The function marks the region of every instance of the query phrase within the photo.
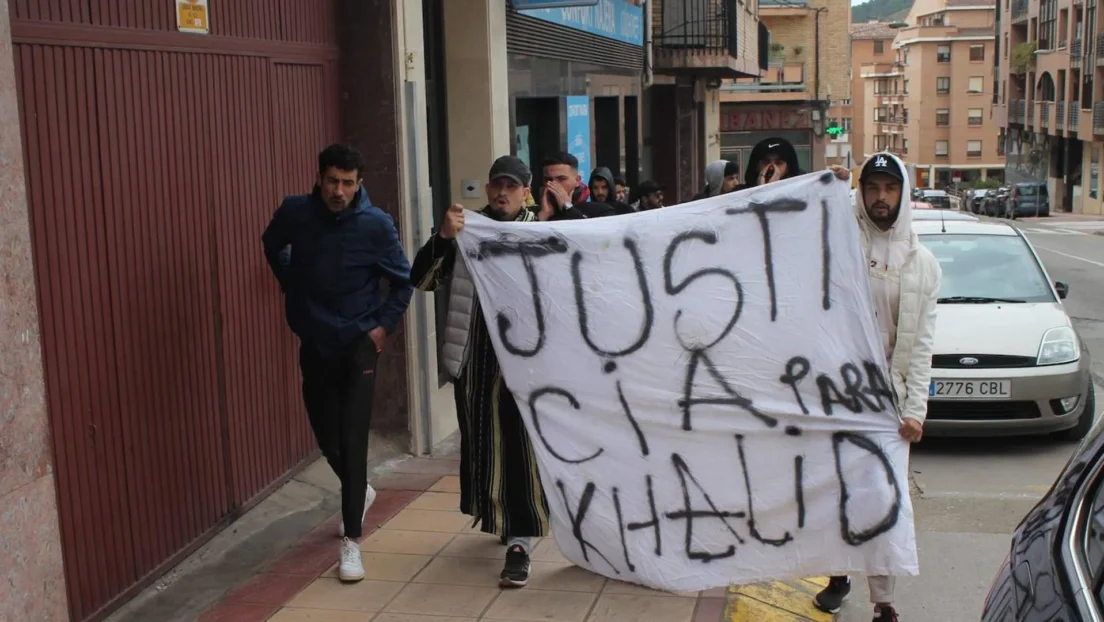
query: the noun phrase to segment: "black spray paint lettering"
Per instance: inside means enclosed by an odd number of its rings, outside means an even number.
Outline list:
[[[790,386],[796,400],[804,415],[808,415],[809,411],[797,387],[798,383],[807,376],[810,370],[810,364],[807,358],[800,356],[796,356],[787,361],[785,368],[785,372],[780,378],[781,382]]]
[[[590,562],[588,550],[597,554],[615,573],[620,574],[620,570],[594,545],[585,539],[582,529],[596,489],[594,482],[588,482],[580,499],[577,509],[573,511],[572,506],[568,499],[564,483],[557,479],[556,484],[558,488],[572,527],[572,533],[580,547],[584,560]]]
[[[841,536],[845,542],[853,546],[859,546],[892,529],[899,519],[902,493],[889,459],[879,447],[870,439],[857,433],[847,432],[837,432],[832,435],[835,467],[840,489],[839,520],[840,520]],[[857,532],[852,530],[848,508],[850,496],[846,480],[842,470],[841,447],[844,443],[848,443],[877,457],[895,497],[893,503],[882,520],[869,529]]]
[[[576,397],[566,390],[555,387],[544,387],[536,390],[531,394],[528,401],[533,427],[542,443],[552,456],[561,461],[570,464],[581,464],[599,457],[605,450],[601,447],[591,455],[587,457],[574,459],[563,456],[551,445],[543,430],[537,408],[537,402],[546,395],[553,396],[558,396],[566,399],[571,407],[578,411],[581,407]]]
[[[620,537],[624,558],[630,571],[635,571],[635,566],[631,561],[626,536],[627,532],[635,531],[643,529],[649,529],[653,530],[654,546],[654,552],[657,557],[662,557],[662,543],[660,518],[656,508],[652,476],[647,474],[646,479],[647,496],[651,519],[644,522],[630,522],[626,524],[624,518],[620,502],[619,489],[615,487],[613,491],[613,496],[618,522]]]
[[[827,200],[821,199],[821,214],[822,220],[821,235],[822,257],[822,309],[829,310],[831,306],[830,293],[831,269],[830,220],[830,212]]]
[[[612,486],[610,496],[599,495],[597,485],[592,481],[586,483],[576,505],[569,499],[564,481],[556,480],[557,488],[571,526],[572,534],[585,560],[590,563],[593,555],[597,555],[619,575],[620,570],[600,548],[585,535],[587,520],[591,515],[608,516],[610,512],[594,507],[601,499],[610,498],[616,518],[623,559],[629,572],[636,570],[629,544],[630,536],[639,531],[649,531],[653,541],[652,554],[663,558],[662,520],[683,522],[684,546],[680,552],[688,559],[704,563],[736,556],[738,546],[749,545],[732,521],[746,520],[752,541],[781,549],[796,540],[790,531],[783,531],[780,536],[772,538],[764,535],[764,526],[757,523],[754,506],[753,477],[749,470],[744,436],[735,434],[737,455],[743,475],[741,484],[746,492],[746,510],[724,510],[719,507],[714,496],[694,475],[686,460],[677,453],[671,454],[671,464],[679,483],[679,500],[670,500],[678,509],[662,512],[658,511],[652,474],[645,475],[645,491],[628,493],[622,486]],[[900,518],[902,493],[888,458],[875,442],[860,434],[851,432],[838,432],[831,435],[833,456],[839,494],[840,538],[850,546],[860,546],[893,529]],[[869,529],[856,531],[851,526],[850,507],[851,494],[843,470],[843,447],[852,447],[872,456],[878,461],[893,502],[879,522]],[[793,496],[797,529],[804,529],[806,521],[804,454],[793,455],[794,491]],[[694,532],[706,521],[719,521],[727,533],[717,550],[699,550],[700,539]],[[647,494],[648,519],[634,522],[625,515],[626,498],[639,498]],[[867,485],[877,485],[877,481],[866,481]],[[706,528],[713,535],[718,530]]]
[[[625,415],[633,429],[637,439],[642,455],[649,456],[649,447],[645,436],[639,424],[633,414],[622,389],[621,380],[616,381],[616,387],[620,404]]]
[[[591,337],[581,273],[582,253],[578,251],[572,254],[571,269],[580,333],[590,349],[604,358],[611,358],[631,354],[644,346],[650,335],[653,325],[655,312],[647,281],[647,277],[639,251],[634,240],[626,237],[623,242],[631,257],[641,295],[644,314],[640,335],[637,340],[621,350],[607,350],[597,345]],[[611,361],[605,367],[608,374],[616,367],[610,365]]]
[[[734,556],[736,550],[734,545],[729,545],[722,553],[693,550],[694,537],[693,532],[694,519],[719,519],[740,545],[745,542],[726,519],[731,518],[745,518],[745,512],[720,511],[709,495],[693,475],[684,459],[677,454],[672,454],[672,462],[678,476],[682,493],[683,510],[665,513],[666,518],[677,520],[685,520],[685,553],[689,559],[707,562]],[[693,507],[688,483],[692,483],[711,509],[709,510],[697,510]]]
[[[767,538],[762,535],[758,528],[755,518],[753,503],[753,497],[750,474],[746,458],[744,446],[744,436],[738,433],[735,437],[740,464],[743,472],[745,486],[747,490],[747,522],[750,534],[756,540],[761,543],[779,547],[793,540],[792,535],[787,531],[779,538]],[[798,494],[803,496],[803,490]]]
[[[798,517],[798,528],[804,528],[805,520],[804,485],[804,475],[803,468],[804,456],[800,455],[794,457],[795,487],[795,499],[797,503]]]
[[[678,329],[678,324],[683,312],[681,308],[677,310],[674,319],[674,332],[682,347],[688,351],[708,349],[726,337],[736,325],[742,311],[744,297],[741,283],[733,273],[718,267],[700,269],[692,273],[677,284],[674,283],[672,275],[672,264],[676,251],[682,243],[697,240],[713,245],[718,241],[716,232],[700,230],[678,234],[669,244],[664,255],[664,263],[663,267],[665,290],[669,296],[676,296],[697,280],[710,275],[722,277],[730,281],[735,289],[736,303],[731,317],[721,333],[711,343],[687,345],[683,340]]]
[[[819,393],[824,414],[830,416],[834,414],[834,406],[839,405],[856,414],[868,411],[877,413],[884,412],[889,405],[893,403],[893,394],[886,380],[882,367],[870,361],[864,361],[861,370],[857,364],[848,362],[841,365],[839,373],[843,386],[842,391],[834,379],[826,373],[818,374],[815,381]],[[780,378],[781,382],[790,386],[796,401],[804,414],[810,414],[798,389],[799,383],[810,374],[810,365],[806,358],[798,356],[792,358],[787,362],[784,374]]]
[[[767,202],[759,202],[752,196],[747,207],[728,208],[727,213],[731,215],[751,212],[757,216],[761,229],[764,247],[764,263],[771,307],[771,320],[775,321],[777,317],[777,301],[774,272],[772,245],[768,214],[773,213],[796,212],[804,211],[808,205],[805,201],[789,197],[782,197],[774,198]]]
[[[535,344],[529,348],[518,346],[511,342],[507,335],[512,325],[511,321],[501,310],[496,317],[497,327],[503,347],[512,355],[527,358],[532,357],[539,353],[544,344],[546,328],[540,296],[540,289],[534,259],[568,252],[568,247],[565,239],[555,236],[540,240],[519,240],[503,235],[499,239],[481,241],[475,254],[469,254],[478,260],[508,256],[520,256],[531,288],[531,295],[537,331],[537,339]]]
[[[772,428],[778,425],[778,420],[756,409],[751,400],[742,396],[729,385],[703,349],[695,349],[690,351],[690,357],[685,378],[682,398],[678,402],[683,414],[682,430],[692,431],[691,411],[694,406],[701,405],[729,405],[738,407],[753,415],[766,425]],[[700,365],[703,365],[716,384],[725,392],[727,396],[695,397],[694,380]]]

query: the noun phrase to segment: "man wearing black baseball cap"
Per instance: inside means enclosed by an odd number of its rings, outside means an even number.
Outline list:
[[[522,587],[528,582],[533,538],[546,536],[549,515],[535,457],[517,405],[504,381],[471,276],[463,261],[458,261],[456,239],[464,227],[465,208],[458,204],[449,209],[440,228],[418,252],[411,270],[411,280],[419,291],[435,291],[450,283],[447,318],[440,358],[453,384],[461,438],[460,511],[475,518],[484,533],[495,534],[506,540],[507,548],[499,583],[504,587]],[[480,213],[499,221],[528,222],[586,218],[580,211],[565,204],[561,209],[536,211],[525,207],[531,191],[532,172],[519,158],[503,155],[491,165],[486,186],[487,204]]]
[[[908,175],[903,163],[889,152],[874,153],[862,166],[855,201],[856,215],[869,268],[870,287],[885,357],[896,400],[896,408],[901,420],[899,435],[907,441],[916,442],[921,439],[926,416],[936,318],[936,306],[941,280],[941,269],[934,257],[920,242],[911,228],[911,206]],[[869,576],[868,581],[871,601],[874,605],[875,622],[897,622],[897,614],[892,606],[895,578],[891,576]],[[820,610],[837,613],[852,588],[848,576],[832,576],[827,587],[815,596],[814,603]]]

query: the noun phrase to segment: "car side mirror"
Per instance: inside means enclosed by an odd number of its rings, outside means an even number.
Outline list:
[[[1060,281],[1056,281],[1054,285],[1059,298],[1064,299],[1068,297],[1069,291],[1069,286],[1067,283]]]

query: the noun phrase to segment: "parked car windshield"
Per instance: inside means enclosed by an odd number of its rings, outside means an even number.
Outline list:
[[[1046,194],[1045,186],[1029,185],[1024,185],[1017,188],[1018,193],[1025,196],[1033,196],[1040,192],[1038,191],[1042,188],[1042,194]]]
[[[921,243],[933,253],[942,268],[943,275],[939,298],[942,303],[982,303],[996,301],[1021,302],[1055,302],[1054,295],[1037,260],[1025,241],[1018,236],[979,234],[926,234],[919,236]]]

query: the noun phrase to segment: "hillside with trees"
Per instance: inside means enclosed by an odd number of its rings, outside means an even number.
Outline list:
[[[913,4],[913,0],[870,0],[852,7],[852,22],[855,23],[873,20],[882,21],[904,20]]]

